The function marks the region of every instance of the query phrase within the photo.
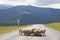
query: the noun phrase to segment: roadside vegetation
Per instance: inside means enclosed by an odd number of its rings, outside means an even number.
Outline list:
[[[53,22],[55,23],[44,24],[45,25],[48,27],[52,28],[56,30],[60,31],[60,22]]]
[[[11,31],[16,30],[20,28],[22,28],[30,26],[31,25],[25,25],[21,26],[0,26],[0,34],[6,33]]]

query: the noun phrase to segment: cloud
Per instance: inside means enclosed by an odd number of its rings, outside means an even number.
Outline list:
[[[6,0],[9,1],[16,1],[25,2],[27,0]]]
[[[55,8],[60,9],[60,3],[56,4],[48,5],[48,7],[53,8]]]
[[[35,0],[30,1],[32,0],[0,0],[0,4],[4,4],[15,5],[36,5],[34,4]]]
[[[27,0],[0,0],[1,1],[21,1],[22,2]]]
[[[6,4],[15,6],[18,5],[31,5],[41,7],[47,7],[56,8],[60,8],[60,0],[0,0],[0,4]]]
[[[60,0],[0,0],[1,3],[0,3],[1,4],[2,3],[2,4],[5,3],[6,5],[6,3],[13,5],[15,5],[17,2],[17,5],[20,4],[28,5],[26,4],[30,5],[34,5],[41,6],[45,6],[53,4],[60,3]],[[12,3],[13,3],[14,4],[12,4]],[[1,2],[1,1],[2,1],[2,2]]]
[[[34,0],[36,1],[35,4],[38,5],[44,6],[53,4],[60,3],[60,0]]]

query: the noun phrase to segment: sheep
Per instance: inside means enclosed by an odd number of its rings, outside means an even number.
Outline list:
[[[24,29],[20,29],[19,32],[19,34],[24,35],[22,34],[29,36],[31,33],[32,29],[22,28]]]
[[[43,35],[44,37],[46,30],[45,29],[41,29],[40,33],[44,34]]]
[[[35,29],[33,33],[35,35],[40,35],[40,34],[39,30],[41,29]]]
[[[22,29],[19,29],[19,35],[23,35],[23,32],[24,34],[26,30]]]
[[[37,28],[30,28],[32,29],[28,28],[22,28],[24,29],[19,29],[19,34],[23,35],[24,34],[26,36],[30,36],[32,34],[37,35],[41,35],[41,34],[45,35],[46,30],[45,29]]]
[[[19,35],[22,35],[22,29],[19,29]]]
[[[31,36],[29,35],[34,34],[34,30],[37,30],[34,28],[22,28],[24,29],[19,29],[19,35],[23,35],[24,34],[26,36]]]
[[[36,29],[38,28],[36,28],[33,33],[34,35],[38,35],[38,36],[43,34],[44,36],[46,31],[44,28],[43,30],[40,28]]]

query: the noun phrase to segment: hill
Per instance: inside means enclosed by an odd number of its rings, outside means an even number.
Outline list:
[[[8,9],[12,7],[11,5],[1,4],[0,3],[0,7],[1,11],[3,9]]]
[[[20,23],[21,25],[26,24],[40,24],[49,23],[57,21],[60,21],[60,9],[56,9],[48,8],[41,8],[32,6],[28,5],[30,6],[16,6],[8,9],[2,10],[0,8],[0,24],[2,25],[17,25],[17,19],[21,20],[20,21]],[[4,23],[5,24],[3,24],[3,23]]]

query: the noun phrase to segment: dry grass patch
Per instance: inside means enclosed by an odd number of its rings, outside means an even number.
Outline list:
[[[60,22],[55,22],[55,23],[43,24],[46,25],[48,27],[52,28],[56,30],[60,31]]]

